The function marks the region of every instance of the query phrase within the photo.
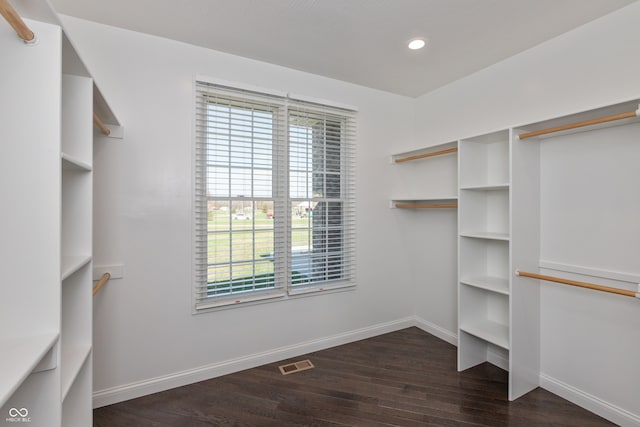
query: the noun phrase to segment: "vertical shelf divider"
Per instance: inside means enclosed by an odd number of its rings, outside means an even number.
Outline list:
[[[539,386],[540,360],[540,287],[525,282],[524,278],[514,275],[515,268],[521,268],[533,272],[539,272],[540,247],[540,145],[536,142],[529,143],[521,142],[517,135],[521,133],[521,129],[512,129],[511,134],[512,153],[511,158],[512,193],[511,198],[511,227],[510,284],[510,308],[511,329],[510,333],[511,353],[509,372],[509,399],[514,400]]]

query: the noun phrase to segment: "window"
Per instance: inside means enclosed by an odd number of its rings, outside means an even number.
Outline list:
[[[251,90],[242,90],[209,83],[196,82],[195,223],[195,309],[199,309],[343,287],[354,285],[354,236],[355,232],[353,147],[355,118],[353,111],[306,102],[281,94],[266,94]]]

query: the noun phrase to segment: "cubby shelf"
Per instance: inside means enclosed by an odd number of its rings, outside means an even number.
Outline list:
[[[509,280],[502,278],[490,276],[474,276],[466,278],[461,278],[460,283],[464,285],[474,287],[504,295],[509,295]]]
[[[0,340],[0,353],[4,359],[0,365],[0,407],[2,407],[15,391],[34,370],[46,354],[50,351],[57,341],[59,336],[57,332],[39,335],[25,336]]]
[[[453,209],[457,208],[458,198],[457,196],[433,196],[429,197],[409,198],[401,198],[390,200],[390,208],[409,209],[430,209],[438,208]]]
[[[67,169],[71,169],[88,172],[92,171],[92,165],[89,164],[83,161],[65,153],[61,153],[62,164],[63,168]]]
[[[488,191],[503,190],[507,190],[511,187],[509,183],[501,183],[503,184],[483,185],[476,185],[460,187],[460,190],[469,190]]]
[[[465,232],[460,234],[460,236],[468,238],[481,239],[494,240],[507,241],[511,240],[508,233],[491,232]]]
[[[61,260],[61,280],[65,280],[83,267],[91,261],[92,257],[89,255],[81,255],[79,256],[63,256]]]
[[[498,346],[506,350],[509,350],[509,327],[506,325],[486,319],[474,319],[473,321],[466,322],[461,324],[459,329],[469,334],[477,337],[487,342]]]
[[[62,366],[61,373],[61,386],[62,400],[64,400],[71,387],[91,352],[91,344],[79,344],[67,346],[63,346],[61,353]]]

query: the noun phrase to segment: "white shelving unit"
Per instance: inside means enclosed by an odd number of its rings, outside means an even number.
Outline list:
[[[635,100],[572,115],[496,132],[391,156],[394,163],[433,157],[433,153],[458,147],[458,197],[446,197],[438,196],[397,198],[391,201],[391,207],[458,201],[458,370],[464,370],[484,362],[489,362],[509,371],[509,399],[514,400],[538,386],[540,369],[540,287],[531,280],[514,275],[515,268],[536,273],[540,268],[540,141],[548,138],[563,140],[579,146],[574,134],[628,125],[628,131],[611,131],[610,135],[626,138],[640,122],[639,101]],[[553,128],[553,132],[542,134],[523,141],[518,136]],[[620,115],[626,118],[600,121],[600,118]],[[603,134],[598,134],[588,140],[603,139]]]
[[[458,318],[459,322],[458,369],[464,370],[483,362],[490,362],[509,371],[509,399],[513,400],[538,386],[539,360],[539,289],[525,286],[514,286],[514,265],[524,265],[537,271],[539,252],[539,148],[519,143],[515,131],[507,129],[485,135],[461,140],[459,158],[460,205],[458,212],[459,225],[458,288]]]
[[[483,362],[490,362],[509,371],[509,398],[513,400],[538,386],[539,355],[539,291],[530,287],[513,286],[513,265],[536,265],[539,257],[539,154],[536,148],[516,143],[513,130],[508,129],[460,141],[459,165],[460,207],[458,211],[459,238],[458,267],[459,272],[458,299],[458,370],[464,370]]]
[[[60,225],[61,219],[60,180],[61,172],[60,149],[60,28],[47,24],[33,23],[33,31],[37,33],[40,40],[37,46],[28,47],[9,29],[0,33],[0,50],[5,58],[11,58],[3,68],[3,93],[0,102],[0,115],[5,118],[0,129],[0,178],[3,197],[3,212],[0,224],[0,256],[2,260],[3,283],[0,287],[0,300],[4,302],[0,315],[0,413],[3,421],[8,416],[10,408],[27,408],[32,426],[57,426],[61,417],[59,386],[60,284]]]
[[[12,420],[7,422],[28,422],[30,426],[57,427],[89,426],[92,422],[92,270],[93,141],[94,137],[93,113],[97,112],[117,136],[122,134],[122,129],[65,34],[55,12],[45,0],[23,0],[14,6],[39,39],[37,44],[27,47],[8,27],[0,33],[0,50],[10,61],[3,69],[3,87],[7,89],[0,100],[0,114],[7,119],[0,131],[0,180],[3,184],[3,219],[0,228],[3,237],[0,247],[4,285],[0,287],[0,300],[7,302],[0,311],[0,413],[6,418],[10,408],[28,411],[27,420]]]
[[[92,206],[93,116],[93,80],[88,77],[62,74],[62,136],[61,145],[62,179],[61,264],[61,320],[60,353],[62,418],[69,421],[90,416],[92,386],[91,373],[92,325],[92,265],[91,261],[92,245]],[[73,391],[73,395],[85,397],[67,400],[67,396]],[[82,369],[86,364],[89,369]]]

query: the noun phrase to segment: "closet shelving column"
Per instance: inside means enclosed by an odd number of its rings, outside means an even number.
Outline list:
[[[537,146],[519,143],[516,136],[519,131],[503,130],[497,132],[460,141],[459,168],[460,198],[459,217],[459,292],[458,315],[459,325],[458,370],[463,370],[487,361],[509,371],[509,399],[514,400],[539,385],[539,290],[535,287],[523,286],[513,273],[515,264],[537,271],[539,256],[539,150]]]
[[[0,50],[6,59],[2,68],[3,91],[0,100],[0,116],[3,120],[0,130],[0,184],[2,188],[2,221],[0,225],[0,246],[2,277],[0,288],[0,397],[0,416],[3,421],[25,407],[31,420],[29,426],[57,426],[60,420],[59,395],[58,342],[60,318],[60,242],[59,238],[60,216],[59,178],[60,174],[59,142],[60,128],[60,70],[56,63],[57,54],[60,50],[60,30],[55,26],[33,23],[33,31],[38,34],[41,43],[32,47],[27,46],[6,26],[0,34]]]
[[[37,36],[38,42],[27,46],[7,27],[0,27],[0,49],[8,61],[2,72],[3,92],[0,102],[0,117],[7,118],[0,129],[0,180],[2,184],[3,220],[0,224],[3,284],[0,288],[0,299],[4,304],[0,313],[0,412],[2,417],[15,417],[7,423],[28,423],[33,427],[87,426],[92,424],[92,257],[92,208],[93,112],[108,126],[111,137],[122,138],[123,130],[65,33],[57,14],[50,4],[41,0],[23,0],[15,4],[18,13]]]
[[[62,137],[61,146],[62,177],[61,266],[61,355],[60,359],[61,377],[62,425],[91,425],[92,370],[91,366],[92,332],[92,187],[93,133],[93,80],[87,77],[63,74],[62,79]]]
[[[458,369],[463,370],[487,361],[507,369],[510,345],[509,297],[510,293],[509,279],[510,263],[510,199],[511,187],[510,164],[510,142],[509,131],[505,130],[460,141],[459,164],[459,208],[458,212],[459,246],[459,290],[458,322],[459,326]]]

